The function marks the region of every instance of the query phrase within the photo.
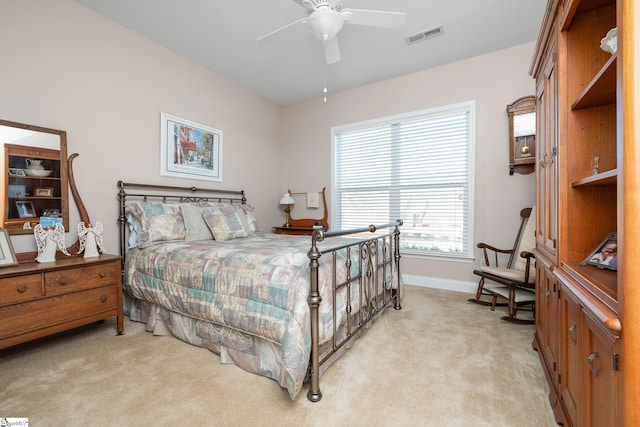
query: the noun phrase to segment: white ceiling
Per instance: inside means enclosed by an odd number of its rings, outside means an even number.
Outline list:
[[[383,10],[408,13],[402,29],[394,30],[345,24],[338,36],[342,60],[327,66],[321,42],[304,26],[292,28],[283,36],[264,44],[255,43],[257,38],[307,15],[305,9],[292,0],[75,0],[82,4],[192,60],[197,62],[280,105],[289,105],[321,96],[326,82],[328,94],[536,40],[546,6],[546,0],[344,0],[344,8]],[[407,46],[404,37],[439,26],[443,27],[444,35]]]

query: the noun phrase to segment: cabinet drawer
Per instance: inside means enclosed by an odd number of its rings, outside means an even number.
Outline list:
[[[67,294],[0,308],[0,339],[34,331],[44,327],[50,327],[63,323],[72,321],[95,314],[118,310],[116,285],[112,285],[75,293]]]
[[[46,295],[53,295],[98,287],[118,282],[119,270],[117,263],[108,263],[49,272],[45,273],[45,287]]]
[[[23,276],[4,279],[0,282],[0,306],[32,300],[42,296],[41,274],[33,274]]]

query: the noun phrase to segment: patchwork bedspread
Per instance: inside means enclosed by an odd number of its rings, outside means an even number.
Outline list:
[[[169,311],[236,331],[244,336],[255,337],[273,344],[280,354],[271,362],[267,356],[261,360],[259,369],[278,381],[295,398],[302,386],[308,365],[311,345],[309,306],[307,302],[309,291],[309,260],[307,256],[311,239],[307,236],[291,236],[260,232],[248,238],[223,241],[170,242],[130,251],[127,256],[124,282],[125,292],[135,299],[148,301]],[[319,287],[322,300],[320,307],[320,344],[332,338],[333,324],[332,257],[324,254],[320,260]],[[343,287],[336,295],[337,315],[336,323],[341,324],[346,320],[346,291]],[[347,274],[345,249],[338,251],[336,271],[338,283],[344,281]],[[355,242],[351,238],[329,238],[318,244],[321,251]],[[358,251],[352,249],[350,277],[359,274]],[[358,312],[360,297],[355,286],[350,295],[353,313]],[[384,286],[390,288],[396,275],[388,271]]]

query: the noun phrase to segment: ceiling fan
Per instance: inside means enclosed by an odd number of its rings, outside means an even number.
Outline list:
[[[314,36],[323,42],[327,64],[331,64],[340,61],[340,50],[336,36],[345,23],[349,24],[388,28],[401,28],[407,15],[402,12],[397,12],[357,9],[343,8],[343,0],[292,0],[306,8],[308,16],[297,20],[259,38],[255,41],[260,43],[272,39],[275,35],[280,34],[300,24],[309,26]]]

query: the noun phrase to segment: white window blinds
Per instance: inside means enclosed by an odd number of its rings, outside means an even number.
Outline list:
[[[403,219],[401,249],[406,253],[467,257],[472,256],[472,175],[473,143],[475,109],[473,101],[357,124],[333,128],[334,157],[333,222],[335,229],[348,229]]]

